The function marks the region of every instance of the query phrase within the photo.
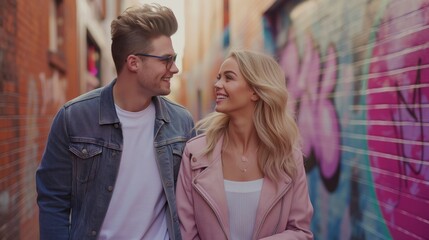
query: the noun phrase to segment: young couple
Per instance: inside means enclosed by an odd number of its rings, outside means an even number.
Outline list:
[[[263,54],[249,51],[231,51],[221,66],[214,87],[216,95],[216,111],[197,123],[195,127],[191,116],[187,110],[162,96],[170,94],[170,80],[178,71],[171,39],[178,27],[175,16],[169,8],[154,4],[128,9],[111,23],[112,53],[118,76],[109,85],[89,92],[65,104],[54,118],[44,154],[36,174],[39,211],[40,239],[158,239],[162,240],[193,239],[213,240],[228,239],[313,239],[310,226],[313,209],[309,198],[302,154],[299,147],[299,133],[293,118],[287,111],[287,93],[283,73],[274,59]]]

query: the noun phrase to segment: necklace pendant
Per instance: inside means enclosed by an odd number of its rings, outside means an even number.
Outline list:
[[[246,173],[247,171],[248,166],[249,162],[248,158],[245,156],[241,156],[240,161],[236,161],[236,163],[238,167],[242,173]]]

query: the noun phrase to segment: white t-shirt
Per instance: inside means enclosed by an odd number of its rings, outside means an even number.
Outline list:
[[[168,240],[169,238],[166,220],[166,199],[163,193],[163,189],[156,161],[153,139],[154,134],[155,108],[151,103],[147,108],[139,112],[130,112],[123,110],[116,106],[116,110],[121,123],[124,142],[123,143],[123,149],[119,171],[111,201],[99,235],[99,240],[115,239],[140,240]]]
[[[231,240],[244,240],[251,239],[252,237],[258,204],[263,182],[263,179],[257,179],[259,180],[247,181],[236,181],[224,180],[225,189],[228,206],[229,214],[229,219],[231,235]]]

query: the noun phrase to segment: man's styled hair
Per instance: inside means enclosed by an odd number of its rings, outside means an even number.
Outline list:
[[[173,12],[170,8],[156,4],[144,4],[144,5],[133,7],[127,9],[111,23],[111,35],[112,39],[111,50],[117,73],[119,74],[123,66],[128,55],[138,52],[146,53],[152,49],[151,40],[152,38],[162,36],[162,35],[170,37],[178,30],[178,24],[176,18]]]

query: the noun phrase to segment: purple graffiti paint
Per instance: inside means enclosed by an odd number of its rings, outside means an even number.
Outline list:
[[[327,190],[331,192],[335,190],[339,180],[340,154],[340,129],[336,112],[332,100],[332,96],[337,79],[337,59],[334,47],[329,46],[325,55],[326,57],[323,63],[321,63],[320,54],[317,48],[315,48],[311,36],[307,35],[305,40],[304,51],[302,58],[300,57],[294,37],[293,30],[290,31],[288,43],[281,55],[280,63],[286,74],[287,82],[287,86],[291,96],[293,104],[296,108],[298,125],[302,135],[304,146],[303,151],[305,155],[314,157],[319,169],[324,183]]]
[[[391,2],[386,10],[385,15],[379,26],[369,71],[367,104],[368,108],[368,147],[375,189],[381,210],[386,223],[394,239],[422,239],[429,236],[429,132],[429,0],[401,1],[397,0]]]

